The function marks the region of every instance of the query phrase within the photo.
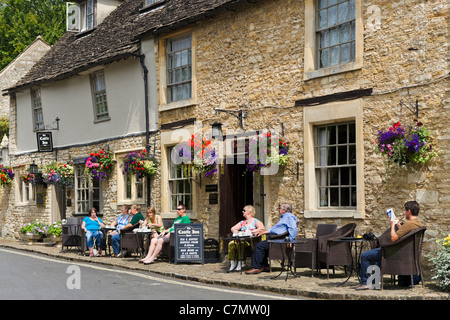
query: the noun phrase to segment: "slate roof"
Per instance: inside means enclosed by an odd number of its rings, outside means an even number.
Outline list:
[[[223,11],[231,9],[240,3],[245,2],[255,3],[259,0],[166,0],[153,10],[149,11],[142,10],[144,0],[125,0],[100,24],[92,31],[83,35],[71,32],[67,32],[42,59],[37,62],[27,75],[20,80],[12,87],[4,91],[11,93],[35,85],[53,81],[65,79],[96,66],[106,64],[139,53],[140,45],[140,38],[149,35],[153,35],[185,26],[201,19],[210,18]]]

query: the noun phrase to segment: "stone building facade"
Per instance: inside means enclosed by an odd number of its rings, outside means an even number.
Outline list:
[[[224,162],[218,166],[218,172],[209,178],[196,173],[189,182],[190,189],[180,193],[191,198],[190,217],[204,224],[206,237],[223,238],[241,217],[241,210],[245,204],[253,204],[257,210],[257,216],[268,228],[278,220],[278,206],[284,202],[290,202],[299,221],[299,235],[313,236],[318,223],[334,223],[340,226],[352,222],[357,224],[356,234],[371,231],[378,235],[389,226],[384,211],[391,206],[400,217],[405,201],[416,200],[421,204],[420,217],[427,227],[427,241],[449,231],[450,180],[449,83],[447,27],[448,23],[448,5],[444,0],[428,1],[328,1],[262,0],[258,1],[221,1],[230,5],[225,10],[213,9],[201,11],[177,22],[151,25],[149,17],[162,17],[175,1],[163,1],[164,5],[154,12],[147,13],[147,23],[137,25],[137,38],[154,50],[154,72],[158,114],[158,132],[152,137],[160,166],[157,174],[152,180],[152,203],[164,217],[174,217],[173,202],[178,194],[174,189],[177,182],[171,175],[171,148],[194,133],[210,131],[214,123],[221,123],[225,141],[267,131],[276,132],[290,144],[288,164],[272,175],[244,174],[245,167]],[[414,124],[415,115],[400,103],[414,102],[417,98],[419,106],[418,118],[430,131],[441,153],[439,157],[415,170],[398,170],[387,176],[383,157],[376,152],[373,143],[379,130],[387,128],[399,120],[405,126]],[[346,137],[340,146],[345,148],[348,167],[340,170],[338,187],[343,200],[337,203],[321,203],[320,199],[316,143],[321,129],[346,131]],[[172,86],[168,73],[172,66],[168,62],[177,45],[191,54],[189,62],[188,95],[179,99],[170,97],[168,88]],[[327,15],[331,26],[337,11],[347,12],[338,41],[342,42],[337,64],[331,54],[334,49],[331,39],[321,47],[319,35],[325,38],[335,31],[325,25],[320,31],[321,20]],[[114,176],[103,190],[105,220],[111,220],[117,212],[117,184]],[[5,229],[16,232],[19,222],[28,219],[29,210],[18,210],[9,198],[10,204],[1,204],[9,211]],[[137,149],[143,141],[141,136],[108,141],[111,150]],[[58,150],[58,159],[72,159],[77,152],[84,155],[101,145],[86,145]],[[50,212],[47,206],[39,212],[50,219]],[[15,159],[16,164],[29,161],[24,155]],[[2,200],[8,198],[8,190],[2,189]],[[66,200],[74,195],[66,193]]]

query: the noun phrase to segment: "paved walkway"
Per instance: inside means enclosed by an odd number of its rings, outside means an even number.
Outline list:
[[[322,276],[311,277],[311,269],[296,269],[300,277],[294,278],[291,274],[285,282],[285,273],[276,279],[270,279],[279,273],[277,267],[270,273],[263,273],[255,275],[247,275],[235,272],[226,274],[228,263],[218,263],[206,264],[192,263],[174,264],[166,262],[157,262],[146,266],[138,263],[138,257],[134,256],[127,258],[95,257],[80,256],[75,249],[61,252],[61,248],[55,246],[33,245],[28,245],[21,241],[0,238],[0,247],[16,249],[43,254],[52,257],[76,261],[94,263],[109,266],[117,266],[133,270],[141,270],[172,277],[203,283],[221,285],[246,289],[274,292],[283,294],[321,299],[350,300],[432,300],[450,300],[450,294],[441,291],[425,273],[425,286],[418,285],[413,289],[400,288],[389,283],[389,277],[385,278],[384,290],[373,290],[357,291],[353,289],[358,283],[357,278],[352,276],[345,286],[337,287],[338,284],[344,281],[346,277],[343,271],[337,270],[335,275],[330,274],[330,280],[326,280],[326,270],[322,270]]]

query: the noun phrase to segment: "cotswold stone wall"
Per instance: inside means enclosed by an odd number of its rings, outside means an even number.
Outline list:
[[[270,218],[272,223],[278,220],[278,204],[284,201],[291,202],[299,219],[300,234],[313,235],[318,223],[334,223],[341,225],[356,221],[358,235],[371,230],[378,235],[388,227],[384,209],[391,207],[401,216],[404,202],[417,199],[422,209],[420,217],[428,227],[427,239],[437,236],[440,228],[449,233],[449,206],[450,202],[449,173],[450,147],[448,76],[448,44],[446,38],[448,26],[448,4],[444,1],[362,1],[363,29],[363,64],[361,69],[303,81],[305,34],[305,5],[303,1],[268,0],[239,7],[235,12],[229,12],[200,22],[194,27],[196,58],[197,108],[191,107],[179,111],[161,112],[161,123],[195,116],[206,127],[217,121],[224,124],[224,134],[240,127],[237,119],[224,113],[213,115],[212,108],[247,110],[244,130],[271,129],[284,130],[284,136],[291,144],[291,155],[287,169],[267,178]],[[363,219],[329,218],[304,218],[304,182],[303,151],[304,141],[303,112],[306,107],[293,107],[296,100],[367,88],[373,88],[373,94],[363,98],[364,178],[365,215]],[[408,102],[419,100],[419,118],[431,132],[442,152],[439,158],[427,165],[414,171],[398,171],[392,173],[388,182],[382,157],[376,153],[372,143],[379,129],[387,128],[397,121],[405,125],[413,123],[414,115],[400,105],[400,101]],[[218,211],[206,211],[202,218],[207,225],[216,224]],[[300,164],[299,180],[297,180],[295,167],[297,160]],[[207,197],[204,193],[199,195],[199,199]]]

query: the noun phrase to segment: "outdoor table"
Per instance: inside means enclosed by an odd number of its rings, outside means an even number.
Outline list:
[[[343,238],[331,240],[337,242],[346,242],[350,244],[351,263],[349,266],[349,275],[347,279],[343,282],[337,285],[338,287],[346,284],[355,271],[359,280],[360,278],[360,269],[361,265],[360,261],[363,247],[365,243],[369,243],[369,241],[363,238],[351,237],[343,237]],[[353,247],[355,252],[353,255]],[[359,246],[359,252],[357,251]]]
[[[102,232],[103,232],[104,238],[106,249],[105,251],[109,249],[109,251],[108,255],[111,256],[111,251],[108,241],[108,232],[116,230],[116,227],[109,226],[105,226],[101,228]]]
[[[243,262],[247,267],[245,260],[245,253],[244,255],[245,245],[244,247],[245,240],[250,240],[250,245],[253,249],[253,240],[258,239],[262,236],[244,235],[237,235],[230,237],[224,238],[224,240],[233,241],[235,241],[237,253],[236,256],[236,262],[243,261]],[[242,274],[242,269],[241,267],[240,273]],[[242,251],[242,257],[240,257],[241,253]]]
[[[134,229],[133,231],[137,238],[136,240],[138,245],[138,250],[142,252],[145,257],[147,254],[150,242],[150,238],[154,230],[150,229]],[[143,245],[143,249],[141,246],[141,241],[139,240],[144,240],[142,241]]]
[[[285,282],[288,278],[289,272],[295,277],[298,277],[293,266],[293,262],[295,262],[295,244],[306,243],[308,242],[305,240],[298,240],[278,239],[273,240],[268,240],[270,247],[274,244],[279,244],[282,252],[283,258],[281,262],[281,270],[279,274],[270,279],[275,279],[279,277],[286,270],[286,275]],[[283,250],[283,245],[286,245],[291,244],[291,247],[287,247],[286,250]],[[287,259],[287,264],[284,263]]]

